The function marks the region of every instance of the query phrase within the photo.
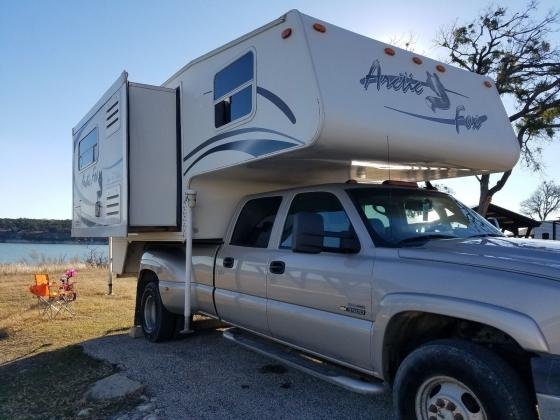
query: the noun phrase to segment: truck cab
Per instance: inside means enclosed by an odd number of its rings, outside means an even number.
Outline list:
[[[465,363],[453,380],[435,380],[432,374],[413,387],[417,363],[432,363],[433,353],[446,361],[440,369],[450,375],[455,367],[452,355],[458,355],[487,369],[500,393],[519,400],[508,408],[519,411],[523,417],[534,414],[535,392],[551,392],[540,387],[543,371],[560,351],[557,330],[549,321],[556,318],[553,301],[560,299],[558,264],[560,247],[508,238],[478,214],[445,193],[418,188],[413,184],[395,185],[389,182],[382,185],[330,184],[251,195],[240,200],[224,239],[218,243],[194,243],[191,310],[214,317],[251,335],[304,353],[394,386],[403,413],[416,410],[474,418],[490,418],[503,413],[479,379],[467,375],[473,369]],[[156,341],[171,338],[175,319],[183,313],[184,283],[184,255],[181,246],[148,250],[142,258],[139,287],[139,321],[147,338]],[[146,318],[146,314],[168,314],[164,320]],[[425,394],[421,403],[414,403],[417,391]],[[540,396],[544,408],[547,395]],[[367,392],[379,392],[381,385]],[[500,375],[509,379],[506,385]]]

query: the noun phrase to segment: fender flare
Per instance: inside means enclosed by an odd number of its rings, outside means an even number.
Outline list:
[[[395,293],[386,295],[380,302],[375,324],[372,350],[375,370],[380,373],[385,372],[384,368],[386,362],[383,358],[383,351],[385,338],[389,324],[397,315],[406,312],[422,312],[437,315],[441,315],[473,321],[493,327],[509,335],[525,350],[541,353],[549,353],[549,345],[536,322],[528,316],[519,312],[506,308],[485,303],[460,298],[418,293]]]

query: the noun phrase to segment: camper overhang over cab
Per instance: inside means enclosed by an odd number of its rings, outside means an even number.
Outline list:
[[[519,156],[518,143],[492,80],[374,40],[292,10],[280,18],[187,64],[160,87],[131,83],[125,71],[73,130],[73,236],[111,236],[126,244],[136,241],[174,241],[222,238],[237,201],[244,195],[281,188],[354,179],[361,182],[392,180],[421,181],[503,171],[513,168]],[[192,214],[192,235],[184,235],[182,219],[187,215],[186,192],[196,191],[196,207]],[[124,255],[115,271],[124,271]]]

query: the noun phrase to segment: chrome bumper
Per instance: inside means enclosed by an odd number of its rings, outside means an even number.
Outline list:
[[[546,395],[537,393],[537,397],[539,416],[540,420],[555,420],[560,419],[560,397],[556,396]]]
[[[560,356],[554,356],[547,355],[531,359],[531,365],[535,390],[538,404],[539,416],[541,420],[555,420],[560,419]]]

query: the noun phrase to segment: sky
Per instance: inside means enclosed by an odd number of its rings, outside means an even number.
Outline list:
[[[159,85],[187,62],[248,32],[278,17],[290,9],[295,9],[350,30],[385,42],[413,35],[417,51],[436,59],[445,59],[444,53],[435,48],[433,41],[440,27],[475,17],[489,2],[480,0],[460,1],[385,2],[353,0],[277,1],[195,1],[160,1],[0,0],[0,217],[71,218],[72,128],[89,110],[125,68],[131,81]],[[518,211],[520,201],[528,197],[540,181],[548,178],[560,182],[560,140],[543,150],[545,171],[534,173],[518,164],[505,188],[495,196],[493,203]],[[478,182],[473,178],[445,181],[458,199],[469,205],[478,204]],[[540,11],[544,13],[556,5],[554,0],[540,2]],[[508,7],[520,9],[526,2],[507,0]],[[560,36],[554,34],[554,42],[560,42]]]

